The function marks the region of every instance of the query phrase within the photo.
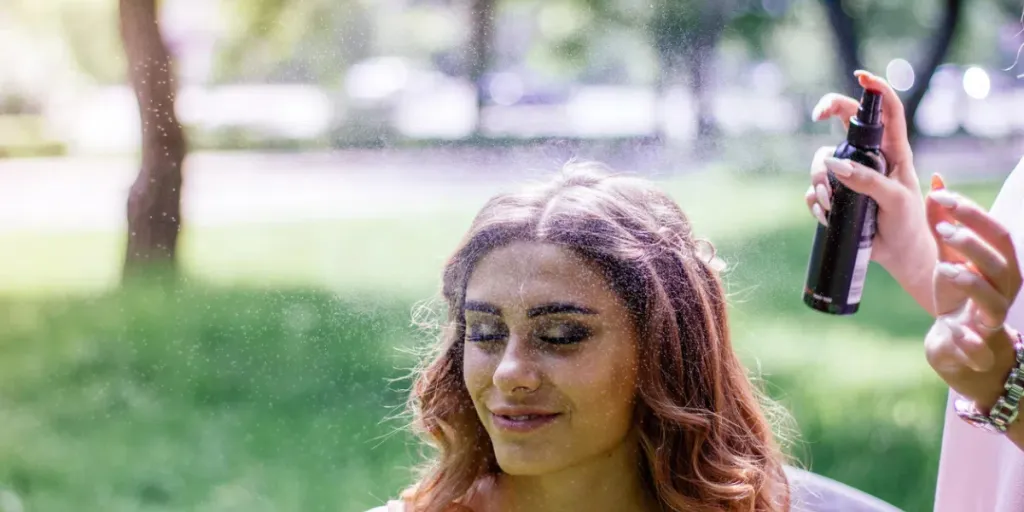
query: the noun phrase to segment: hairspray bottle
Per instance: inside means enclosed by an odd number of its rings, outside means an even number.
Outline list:
[[[877,204],[869,197],[847,188],[829,170],[828,177],[831,190],[831,208],[827,215],[827,227],[818,223],[809,259],[803,296],[804,303],[813,309],[834,315],[848,315],[856,313],[859,308],[870,259],[873,239],[876,231]],[[840,159],[848,159],[888,176],[888,168],[880,147],[883,131],[881,120],[882,97],[878,91],[863,90],[857,115],[851,117],[846,140],[837,147],[833,156]]]

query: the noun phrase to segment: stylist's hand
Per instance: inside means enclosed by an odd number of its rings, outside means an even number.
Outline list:
[[[827,213],[830,209],[832,192],[827,175],[829,170],[840,183],[856,192],[864,194],[875,200],[878,206],[877,233],[873,243],[872,259],[885,268],[922,307],[931,312],[931,277],[936,251],[934,243],[928,232],[920,187],[907,134],[904,107],[895,92],[885,80],[865,71],[857,71],[856,75],[862,87],[882,92],[882,120],[884,127],[881,149],[890,170],[889,177],[849,160],[838,160],[831,157],[835,150],[834,146],[820,148],[814,156],[811,166],[811,185],[804,196],[809,210],[822,224],[826,224]],[[815,122],[835,117],[841,118],[845,129],[849,127],[849,119],[857,113],[860,100],[831,92],[821,99],[811,115]]]
[[[984,407],[990,407],[1003,391],[1002,387],[1010,368],[1014,365],[1013,332],[1005,323],[1009,307],[1018,295],[1022,281],[1014,244],[1006,228],[973,201],[944,189],[940,179],[933,179],[933,189],[926,198],[927,220],[938,249],[938,258],[933,277],[933,297],[937,317],[925,340],[926,357],[932,367],[954,391]]]

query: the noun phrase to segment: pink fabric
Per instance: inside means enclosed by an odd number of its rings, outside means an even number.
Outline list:
[[[1024,453],[1003,436],[988,433],[966,424],[952,412],[952,393],[947,404],[934,512],[1024,512]],[[1019,257],[1024,258],[1024,158],[1007,179],[990,211],[999,220],[1012,232]],[[1024,293],[1020,293],[1009,311],[1007,323],[1018,329],[1024,329]]]

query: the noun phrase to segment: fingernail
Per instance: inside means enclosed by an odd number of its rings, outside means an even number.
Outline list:
[[[850,161],[839,159],[832,157],[828,157],[824,159],[825,166],[835,174],[842,177],[850,177],[854,172],[854,168]]]
[[[829,195],[823,184],[818,184],[815,188],[816,193],[818,200],[825,211],[831,210],[831,205]]]
[[[937,224],[935,228],[939,235],[945,238],[950,238],[957,232],[957,228],[953,225],[946,221],[942,221]]]
[[[817,219],[819,223],[828,228],[828,223],[826,218],[819,204],[815,203],[812,207],[812,213]]]
[[[937,264],[936,270],[941,274],[947,277],[952,278],[956,278],[960,274],[960,270],[956,266],[946,262],[941,262]]]
[[[958,339],[963,338],[964,334],[963,328],[958,321],[953,318],[949,317],[943,318],[943,322],[946,326],[952,338]]]
[[[828,103],[823,97],[815,106],[812,111],[811,116],[812,121],[816,122],[820,121],[825,109],[826,109],[829,102]]]
[[[935,201],[944,207],[951,209],[954,209],[957,205],[957,199],[953,194],[943,189],[944,190],[939,190],[933,191],[930,195]]]

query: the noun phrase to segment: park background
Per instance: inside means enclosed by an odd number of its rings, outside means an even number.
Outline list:
[[[860,314],[833,318],[810,310],[799,300],[815,222],[802,202],[813,150],[843,140],[839,122],[811,123],[810,109],[829,90],[859,96],[851,71],[865,68],[888,78],[906,102],[919,173],[942,172],[951,186],[987,206],[1023,153],[1024,63],[1018,63],[1024,3],[1006,0],[223,0],[7,0],[0,4],[0,511],[361,511],[382,503],[407,485],[420,448],[401,427],[411,348],[428,341],[412,322],[418,306],[437,295],[442,264],[488,196],[555,173],[569,158],[596,159],[652,179],[674,196],[725,260],[736,348],[767,390],[792,412],[800,434],[791,451],[802,465],[912,511],[931,510],[946,392],[923,358],[922,339],[930,320],[878,265],[872,264]]]

